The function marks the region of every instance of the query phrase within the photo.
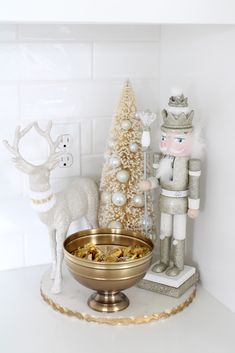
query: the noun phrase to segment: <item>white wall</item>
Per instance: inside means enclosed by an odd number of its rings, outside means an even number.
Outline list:
[[[203,123],[205,136],[207,145],[206,158],[203,164],[202,185],[202,210],[199,219],[195,221],[195,225],[190,224],[189,247],[187,256],[189,261],[197,263],[200,270],[203,286],[231,309],[235,311],[234,297],[235,293],[235,237],[234,208],[235,192],[234,188],[235,168],[234,158],[235,148],[235,130],[234,107],[235,81],[235,26],[162,26],[161,55],[161,106],[165,106],[172,85],[177,84],[182,86],[191,104],[195,109],[195,119],[201,119]]]
[[[74,157],[77,162],[76,167],[72,171],[72,177],[81,174],[99,178],[102,169],[103,155],[111,121],[116,111],[124,80],[131,79],[137,99],[138,108],[156,110],[159,99],[159,50],[160,28],[155,26],[116,26],[50,25],[0,25],[0,119],[1,123],[0,140],[5,139],[12,141],[16,125],[20,124],[24,125],[33,120],[38,120],[43,126],[48,119],[53,119],[53,134],[70,131],[72,125],[77,141],[81,140]],[[27,179],[11,165],[9,153],[0,144],[0,160],[1,164],[0,183],[0,269],[12,268],[50,262],[49,242],[46,229],[31,210],[27,199],[22,197],[27,195]],[[41,139],[35,140],[36,136],[32,134],[22,147],[22,152],[32,160],[40,161],[46,159],[46,147]],[[57,170],[52,181],[54,188],[59,189],[71,179],[64,177],[64,170]]]

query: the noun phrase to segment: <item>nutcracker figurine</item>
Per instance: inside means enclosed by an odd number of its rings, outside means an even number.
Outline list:
[[[184,268],[186,225],[187,215],[191,218],[195,218],[198,216],[200,200],[199,195],[200,159],[192,158],[192,152],[194,141],[194,133],[192,123],[194,111],[189,109],[188,104],[188,100],[181,92],[177,91],[170,97],[167,109],[162,111],[163,121],[161,128],[160,153],[155,153],[154,160],[154,166],[156,170],[155,177],[151,177],[147,180],[144,180],[139,183],[139,187],[143,192],[160,186],[160,193],[159,206],[161,214],[160,225],[160,260],[152,269],[153,272],[161,273],[165,271],[166,275],[172,277],[178,276]],[[173,258],[170,262],[171,251]]]

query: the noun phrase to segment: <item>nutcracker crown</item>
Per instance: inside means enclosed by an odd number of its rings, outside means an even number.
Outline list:
[[[186,97],[182,94],[178,96],[171,96],[169,99],[168,105],[172,107],[188,107],[188,98]]]
[[[193,119],[194,111],[189,109],[188,104],[188,98],[184,96],[182,92],[180,92],[176,95],[173,95],[169,98],[168,107],[162,111],[163,123],[161,127],[164,132],[164,130],[168,131],[170,130],[174,131],[189,132],[193,130],[192,121]]]

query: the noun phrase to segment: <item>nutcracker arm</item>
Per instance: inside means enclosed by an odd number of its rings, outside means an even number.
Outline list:
[[[200,185],[201,165],[201,161],[198,159],[193,159],[189,160],[189,187],[188,204],[188,208],[191,209],[198,210],[200,206]]]
[[[155,172],[155,176],[156,175],[156,171],[158,171],[161,159],[162,159],[163,155],[161,152],[155,152],[153,155],[153,168]]]
[[[149,183],[150,181],[151,187],[149,188],[153,189],[158,187],[159,185],[158,174],[159,170],[160,162],[163,157],[163,154],[160,152],[155,152],[153,155],[153,172],[154,176],[149,178],[148,179]]]

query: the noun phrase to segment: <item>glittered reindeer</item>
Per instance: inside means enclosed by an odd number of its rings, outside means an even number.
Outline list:
[[[96,183],[92,180],[88,178],[81,178],[79,177],[64,190],[57,193],[53,193],[50,183],[50,173],[59,163],[60,152],[56,152],[61,140],[61,136],[54,142],[51,137],[52,122],[50,121],[47,126],[46,130],[42,130],[36,122],[30,124],[25,128],[21,130],[20,125],[16,128],[14,140],[12,147],[7,141],[3,141],[4,144],[14,157],[13,161],[16,167],[21,171],[25,173],[29,176],[29,181],[31,205],[33,209],[37,212],[41,221],[47,226],[49,234],[52,257],[52,265],[51,278],[54,282],[51,290],[54,294],[61,292],[62,280],[63,243],[68,231],[71,222],[84,216],[91,228],[97,227],[98,193],[98,189]],[[26,161],[19,152],[19,141],[34,127],[38,134],[45,138],[49,145],[49,156],[46,162],[41,165],[34,165]]]

